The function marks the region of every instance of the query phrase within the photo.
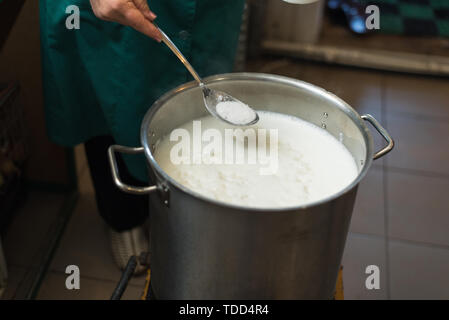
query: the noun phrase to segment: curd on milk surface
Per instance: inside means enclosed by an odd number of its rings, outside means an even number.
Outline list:
[[[256,135],[256,143],[250,143],[250,139],[234,137],[233,155],[244,153],[246,157],[243,163],[228,163],[223,161],[210,164],[212,158],[217,159],[224,155],[229,149],[225,148],[226,131],[238,129],[211,116],[207,116],[187,123],[180,127],[184,134],[172,135],[175,131],[159,140],[155,147],[154,157],[159,166],[172,178],[189,189],[209,198],[236,205],[261,208],[279,208],[306,205],[337,193],[354,181],[358,174],[358,168],[351,154],[342,143],[325,130],[313,124],[292,116],[266,111],[257,111],[260,119],[257,124],[239,129],[251,129]],[[263,145],[259,144],[264,137],[256,133],[266,131],[266,152],[269,156],[263,161],[250,162],[248,154],[257,155]],[[192,161],[173,161],[174,154],[178,155],[181,138],[188,136],[188,158]],[[218,153],[216,149],[211,151],[210,144],[213,139],[207,133],[209,128],[221,134],[223,147]],[[268,166],[273,172],[267,172]],[[199,128],[202,131],[198,137]],[[198,159],[202,159],[199,164]]]

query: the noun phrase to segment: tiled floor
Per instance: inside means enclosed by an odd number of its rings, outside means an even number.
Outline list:
[[[109,299],[120,277],[121,273],[112,260],[107,235],[107,230],[96,210],[94,194],[84,153],[83,146],[75,148],[76,158],[76,164],[80,189],[80,196],[72,217],[65,231],[55,255],[38,293],[37,299]],[[6,299],[23,298],[23,294],[27,293],[28,287],[40,260],[39,255],[43,248],[46,233],[57,216],[65,195],[51,193],[37,192],[32,192],[25,204],[16,215],[3,240],[4,249],[8,266],[9,279],[7,288],[2,298]],[[66,267],[73,264],[79,266],[81,278],[81,290],[67,290],[65,286],[67,275],[65,271]],[[142,276],[133,278],[122,299],[140,299],[146,279]]]
[[[343,259],[345,299],[391,299],[424,298],[449,299],[449,189],[449,81],[444,79],[403,75],[333,66],[326,66],[286,59],[266,58],[250,64],[248,70],[286,75],[316,84],[342,97],[360,113],[370,113],[386,126],[396,141],[396,149],[384,158],[375,162],[359,189]],[[77,164],[81,193],[80,199],[39,293],[39,299],[108,299],[120,275],[112,260],[105,227],[96,211],[93,191],[82,147],[76,147]],[[26,270],[22,265],[28,263],[29,255],[25,251],[9,256],[11,283],[17,282]],[[65,289],[65,267],[70,264],[79,265],[81,274],[81,290],[71,291]],[[380,290],[368,290],[365,286],[366,275],[365,270],[368,265],[377,265],[380,269]],[[139,299],[143,288],[144,278],[133,279],[125,295],[125,299]],[[33,246],[26,234],[34,231],[25,226],[25,237],[17,235],[15,240],[31,250]],[[374,132],[376,146],[380,147],[383,142]]]
[[[14,218],[3,236],[2,240],[8,271],[8,281],[6,290],[2,298],[4,299],[23,298],[28,292],[37,271],[37,268],[42,260],[48,246],[48,232],[52,230],[60,214],[60,209],[65,199],[64,194],[59,194],[47,192],[40,192],[31,190],[28,194],[26,201],[20,209],[15,213]]]
[[[286,59],[266,58],[250,64],[250,70],[285,75],[316,84],[341,97],[360,113],[369,113],[376,117],[388,130],[396,142],[395,150],[381,160],[376,161],[359,189],[343,259],[344,272],[343,279],[346,299],[449,299],[449,210],[449,79],[415,76],[315,64]],[[368,290],[365,286],[367,265],[377,265],[380,269],[380,290]],[[382,146],[382,140],[374,133],[376,146]]]
[[[94,190],[92,185],[83,147],[78,145],[75,149],[80,191],[80,198],[71,220],[66,230],[50,267],[50,271],[44,281],[39,292],[38,299],[109,299],[121,275],[120,271],[112,260],[111,251],[108,240],[107,229],[97,212],[94,195]],[[122,299],[141,299],[146,277],[140,276],[132,278]],[[81,277],[80,284],[81,290],[67,290],[65,286],[66,277],[65,270],[68,265],[75,265],[79,267]]]

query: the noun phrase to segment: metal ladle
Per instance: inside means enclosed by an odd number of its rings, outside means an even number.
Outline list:
[[[208,88],[194,69],[188,61],[176,46],[166,34],[155,24],[155,25],[159,30],[162,36],[162,40],[173,52],[180,60],[198,83],[203,93],[203,98],[206,109],[215,117],[223,121],[236,126],[245,126],[254,124],[258,122],[259,118],[257,112],[247,105],[239,100],[224,92],[219,91]],[[244,108],[249,108],[245,111],[255,114],[252,120],[246,123],[239,122],[237,123],[225,118],[217,111],[217,104],[226,101],[237,102]]]

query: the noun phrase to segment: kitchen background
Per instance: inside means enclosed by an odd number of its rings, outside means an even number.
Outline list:
[[[449,5],[444,0],[379,0],[375,1],[331,0],[305,5],[295,5],[276,0],[255,0],[247,2],[235,68],[239,71],[249,71],[279,74],[313,83],[341,97],[360,113],[370,113],[384,125],[396,141],[396,147],[391,153],[376,162],[360,186],[342,263],[344,294],[345,299],[449,299],[449,143]],[[46,138],[43,110],[39,39],[38,0],[3,1],[0,6],[0,294],[3,299],[108,299],[121,275],[112,260],[105,227],[96,212],[93,190],[82,145],[69,150],[55,145]],[[358,22],[365,19],[364,7],[375,3],[380,9],[380,30],[367,30]],[[81,273],[81,289],[69,291],[65,287],[65,267],[71,264],[79,265]],[[381,278],[379,290],[367,290],[365,286],[365,268],[369,265],[379,265]],[[140,299],[145,283],[145,277],[136,277],[131,280],[123,299]],[[374,134],[377,148],[383,142]]]

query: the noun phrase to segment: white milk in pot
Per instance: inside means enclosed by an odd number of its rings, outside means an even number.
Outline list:
[[[295,117],[272,112],[258,111],[260,119],[257,124],[246,127],[234,127],[210,116],[188,122],[160,140],[156,145],[154,153],[155,160],[166,173],[180,184],[206,197],[227,203],[249,207],[266,208],[279,208],[306,205],[337,193],[349,185],[357,178],[358,170],[354,159],[345,146],[325,130],[315,125]]]

